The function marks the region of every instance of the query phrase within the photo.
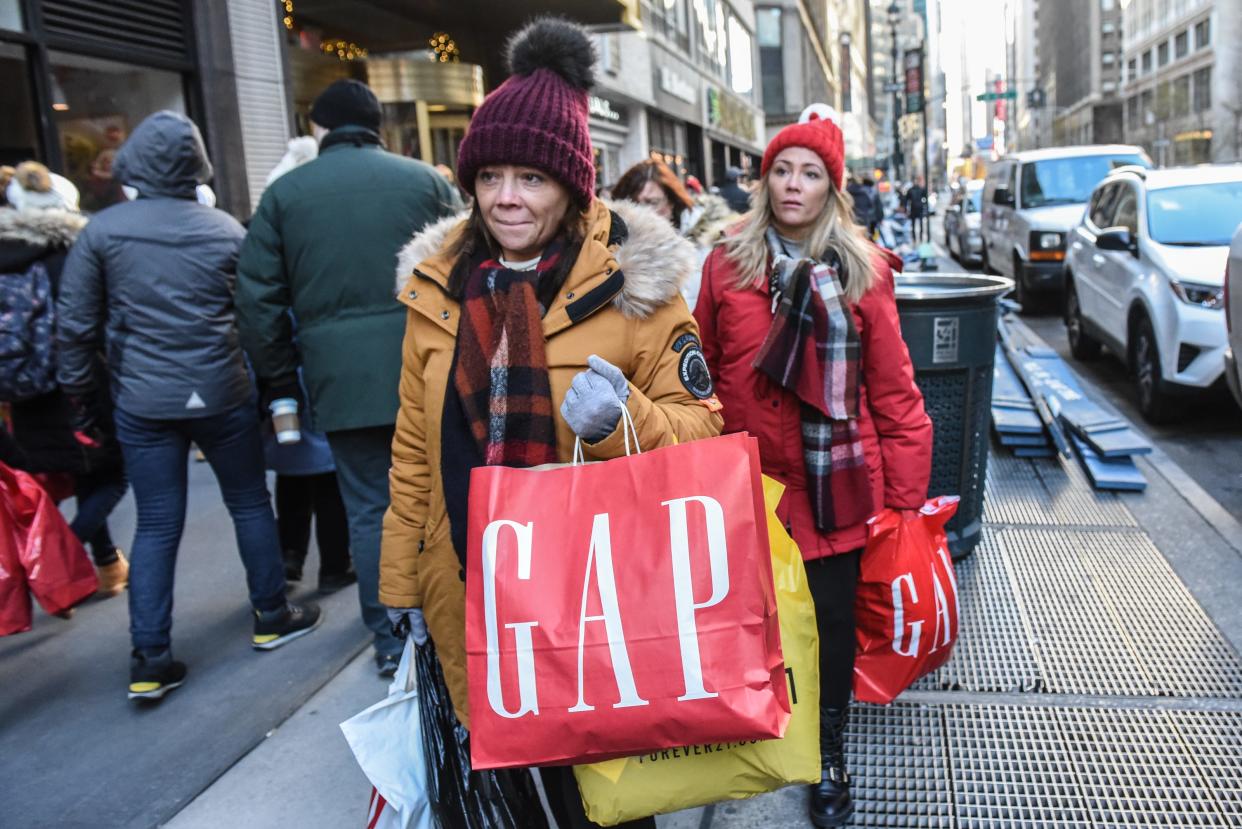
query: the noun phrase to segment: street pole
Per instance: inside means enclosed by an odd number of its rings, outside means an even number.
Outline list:
[[[893,188],[901,177],[901,161],[902,157],[899,133],[899,122],[900,102],[898,90],[894,85],[893,92],[892,117],[892,137],[893,143],[890,158],[893,174]],[[899,80],[898,67],[898,50],[897,27],[900,11],[897,5],[894,1],[887,10],[891,33],[891,56],[892,74],[891,81],[895,86]]]
[[[927,42],[925,39],[922,46],[923,69],[919,71],[924,84],[924,91],[922,97],[922,109],[921,113],[922,129],[922,163],[925,191],[929,191],[932,183],[930,173],[929,161],[928,118],[928,97],[926,93],[926,79],[925,74],[927,62]]]

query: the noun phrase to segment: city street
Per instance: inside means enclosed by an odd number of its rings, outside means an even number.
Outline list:
[[[1242,516],[1242,413],[1227,389],[1222,386],[1204,394],[1185,398],[1184,418],[1168,425],[1154,425],[1143,419],[1137,408],[1133,377],[1121,361],[1107,349],[1099,359],[1089,362],[1075,360],[1070,353],[1066,329],[1060,312],[1048,302],[1035,313],[1024,315],[1023,320],[1089,383],[1097,396],[1119,411],[1234,516]],[[964,272],[979,273],[980,268],[964,266],[948,255],[939,215],[932,219],[932,237],[936,246],[940,273]]]

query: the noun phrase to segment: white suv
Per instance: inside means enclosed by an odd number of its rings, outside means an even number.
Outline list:
[[[1242,224],[1240,224],[1234,234],[1230,248],[1225,279],[1224,301],[1226,309],[1226,322],[1229,344],[1225,357],[1227,381],[1240,407],[1242,407]]]
[[[1135,167],[1117,169],[1096,187],[1080,225],[1072,230],[1066,260],[1065,318],[1072,352],[1079,359],[1092,359],[1104,344],[1126,361],[1134,373],[1140,412],[1153,423],[1173,419],[1179,412],[1177,397],[1195,389],[1205,389],[1221,379],[1225,366],[1226,334],[1223,281],[1230,240],[1242,214],[1242,165],[1151,170]]]

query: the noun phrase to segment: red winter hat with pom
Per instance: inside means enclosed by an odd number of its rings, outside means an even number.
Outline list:
[[[590,204],[594,194],[595,168],[589,133],[588,91],[594,83],[595,50],[584,28],[563,18],[545,17],[534,21],[512,36],[507,48],[510,77],[489,95],[475,113],[459,149],[457,171],[459,184],[474,196],[476,175],[481,167],[504,164],[530,166],[547,172],[566,186],[580,205]]]
[[[816,153],[823,161],[833,184],[839,189],[843,188],[845,167],[843,134],[837,122],[837,113],[829,106],[817,103],[809,106],[800,114],[799,122],[785,127],[774,137],[765,150],[760,169],[761,176],[766,176],[776,156],[788,147],[803,147]]]

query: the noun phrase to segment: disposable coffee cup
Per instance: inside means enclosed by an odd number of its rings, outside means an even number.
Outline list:
[[[298,402],[291,398],[282,398],[273,401],[270,405],[270,409],[277,442],[281,444],[291,444],[299,442],[301,438],[298,411]]]

